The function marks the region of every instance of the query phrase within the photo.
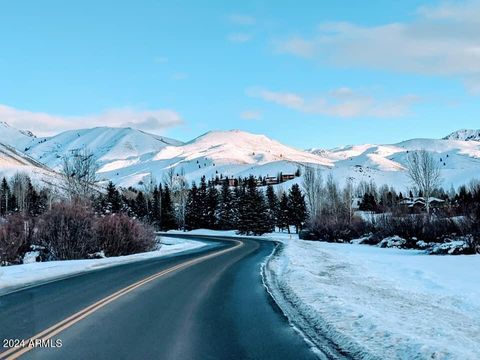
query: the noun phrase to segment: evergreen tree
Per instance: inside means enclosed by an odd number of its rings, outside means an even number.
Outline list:
[[[235,225],[235,207],[236,207],[234,195],[232,191],[229,186],[228,181],[224,181],[221,188],[220,195],[218,215],[218,223],[219,229],[224,230],[229,230],[234,229]]]
[[[279,209],[277,217],[277,221],[279,229],[282,231],[287,228],[289,234],[290,232],[289,222],[290,218],[290,214],[288,198],[287,194],[284,192],[281,197],[279,205]]]
[[[273,230],[268,214],[266,201],[263,193],[258,190],[256,184],[255,177],[251,176],[247,179],[245,193],[239,204],[240,204],[238,229],[240,234],[244,234],[248,235],[252,233],[255,235],[260,235]]]
[[[161,202],[162,206],[161,229],[164,231],[172,230],[177,228],[175,214],[171,197],[170,188],[166,184],[162,192],[162,197]]]
[[[271,227],[274,228],[277,224],[278,204],[278,200],[272,185],[268,185],[267,188],[266,193],[268,208],[268,216]]]
[[[148,204],[143,192],[139,191],[134,201],[134,203],[133,210],[135,214],[139,219],[143,219],[147,218],[148,212]]]
[[[25,213],[31,216],[35,216],[39,215],[42,211],[42,204],[40,196],[35,189],[30,181],[28,181],[25,199],[25,210],[24,208]]]
[[[233,218],[234,228],[239,229],[240,221],[240,215],[242,212],[245,205],[245,196],[246,192],[244,183],[240,185],[235,187],[233,193],[234,194],[233,201],[233,210],[234,208]]]
[[[302,193],[298,184],[293,184],[289,192],[288,198],[289,218],[289,223],[294,225],[297,233],[298,233],[307,218],[307,213],[305,199]]]
[[[197,185],[193,182],[192,186],[188,193],[186,208],[185,220],[185,224],[186,228],[190,230],[192,229],[196,229],[200,228],[201,224],[201,218],[200,214],[202,210],[202,205],[199,199],[199,191]]]
[[[257,220],[256,224],[252,230],[254,235],[262,235],[266,233],[274,231],[274,226],[271,221],[268,208],[267,202],[263,193],[256,188],[255,194],[254,207],[254,211],[257,215]]]
[[[367,193],[366,192],[363,196],[361,201],[359,205],[359,210],[364,211],[370,211],[375,212],[377,209],[377,204],[374,195]]]
[[[218,192],[215,186],[214,182],[209,182],[207,191],[206,212],[206,220],[207,228],[212,229],[216,229],[218,224],[217,217],[218,203],[219,205],[218,196]]]
[[[103,209],[103,213],[118,213],[121,211],[122,207],[122,202],[121,197],[119,192],[116,188],[114,184],[110,181],[107,186],[106,193],[105,197],[104,198],[102,207]]]
[[[207,184],[205,176],[202,176],[198,190],[198,197],[199,207],[198,205],[199,210],[200,210],[198,215],[199,217],[199,221],[198,228],[208,228],[209,226],[209,222],[207,206],[206,205],[208,201]]]
[[[153,189],[152,194],[150,201],[150,205],[147,210],[149,219],[151,224],[158,229],[162,228],[161,227],[162,213],[162,188],[155,185]]]
[[[9,207],[10,189],[7,181],[5,177],[3,177],[0,187],[0,216],[3,216],[7,214]]]
[[[8,198],[8,205],[7,212],[18,212],[19,210],[18,206],[17,205],[17,198],[13,192],[10,192],[10,196]]]

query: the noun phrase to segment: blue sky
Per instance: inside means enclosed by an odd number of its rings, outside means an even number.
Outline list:
[[[364,2],[344,1],[327,2],[313,1],[103,1],[6,1],[0,0],[0,120],[20,128],[28,128],[41,135],[53,133],[68,129],[101,125],[118,126],[128,125],[186,141],[209,130],[222,129],[239,129],[264,134],[297,148],[328,147],[359,143],[389,143],[415,137],[441,137],[458,128],[479,128],[480,98],[480,38],[479,1],[369,1],[367,7]]]

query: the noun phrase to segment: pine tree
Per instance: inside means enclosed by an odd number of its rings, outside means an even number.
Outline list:
[[[233,192],[234,194],[233,203],[233,207],[234,211],[233,218],[234,228],[239,229],[240,227],[240,221],[241,215],[245,206],[246,200],[246,191],[244,183],[240,185],[235,187]]]
[[[268,208],[268,215],[270,224],[273,229],[277,225],[278,203],[278,199],[275,193],[272,185],[268,185],[267,188],[266,193]]]
[[[370,211],[375,212],[377,209],[377,204],[374,195],[367,193],[366,192],[363,196],[361,201],[359,205],[359,210],[364,211]]]
[[[192,186],[188,193],[186,208],[185,223],[186,228],[190,230],[192,229],[196,229],[200,228],[201,224],[201,218],[200,214],[202,210],[201,208],[202,206],[199,199],[199,191],[197,185],[193,182]]]
[[[239,199],[238,206],[238,221],[237,228],[240,234],[249,235],[255,225],[256,217],[254,212],[253,197],[253,193],[256,187],[255,186],[253,176],[244,183],[243,193]]]
[[[106,193],[103,203],[103,212],[106,213],[118,213],[121,211],[122,207],[122,203],[120,194],[113,183],[113,182],[110,181],[107,186]]]
[[[3,177],[0,187],[0,215],[3,216],[7,214],[9,208],[9,204],[10,190],[8,183],[5,177]]]
[[[133,210],[136,216],[140,219],[144,219],[147,217],[148,213],[148,204],[143,192],[139,191],[134,201],[134,205]]]
[[[289,216],[290,220],[289,223],[294,225],[297,233],[298,233],[307,218],[307,213],[305,199],[302,193],[298,184],[293,184],[289,192],[288,199]]]
[[[289,222],[290,218],[290,214],[288,198],[287,194],[284,192],[281,197],[279,205],[279,209],[277,219],[278,226],[282,232],[285,229],[287,229],[289,234],[290,232]]]
[[[206,206],[206,222],[207,228],[212,229],[216,229],[218,223],[217,219],[218,199],[218,192],[215,186],[214,182],[209,182],[207,192],[207,200],[205,204]]]
[[[161,228],[162,212],[162,188],[155,185],[152,194],[150,201],[150,205],[147,211],[150,222],[155,228],[159,229]]]
[[[219,229],[224,230],[229,230],[234,229],[235,225],[235,198],[233,193],[229,186],[228,181],[224,181],[221,188],[220,195],[218,217],[218,223]]]
[[[166,184],[162,192],[162,197],[161,202],[162,206],[161,229],[164,231],[172,230],[177,228],[176,220],[172,202],[171,198],[170,189]]]
[[[24,208],[25,213],[31,216],[35,216],[39,215],[42,211],[42,208],[41,199],[39,195],[35,189],[30,181],[28,181],[27,186],[27,188],[25,200],[25,210]]]
[[[256,189],[255,193],[254,208],[253,210],[256,215],[257,213],[257,221],[252,231],[254,235],[262,235],[274,231],[274,225],[272,224],[267,203],[267,202],[263,193],[257,189]]]
[[[202,176],[199,186],[198,191],[198,195],[199,209],[200,211],[198,215],[199,217],[199,225],[198,223],[199,228],[208,228],[208,219],[207,206],[206,206],[208,199],[207,188],[207,184],[205,176]]]
[[[258,190],[256,186],[256,181],[254,177],[250,176],[246,183],[245,193],[239,203],[239,220],[238,227],[239,233],[248,235],[252,233],[255,235],[260,235],[273,230],[269,220],[266,202],[263,193]]]

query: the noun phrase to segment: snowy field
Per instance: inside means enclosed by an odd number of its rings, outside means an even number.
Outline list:
[[[287,315],[301,315],[310,328],[309,334],[323,335],[351,353],[356,358],[377,359],[480,359],[480,256],[429,256],[413,250],[382,249],[371,246],[290,240],[285,242],[284,249],[270,260],[266,269],[269,285],[273,285],[273,294]],[[289,309],[294,309],[299,313],[289,314]]]
[[[0,294],[22,287],[45,282],[85,272],[127,263],[165,256],[199,248],[207,244],[198,241],[169,238],[163,238],[161,246],[159,250],[137,254],[99,259],[56,261],[7,266],[8,267],[0,267]]]

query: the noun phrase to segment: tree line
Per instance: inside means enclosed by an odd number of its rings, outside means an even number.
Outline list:
[[[108,183],[105,193],[96,196],[94,202],[96,211],[101,214],[124,213],[148,223],[158,230],[165,231],[176,229],[189,230],[204,228],[218,230],[236,230],[241,234],[250,234],[259,235],[279,229],[289,231],[292,225],[298,233],[307,219],[307,214],[305,198],[299,186],[295,184],[287,191],[275,192],[273,186],[269,185],[264,189],[258,188],[256,178],[251,176],[237,186],[230,186],[225,182],[218,186],[214,180],[207,181],[205,177],[201,178],[198,186],[194,181],[190,187],[180,175],[175,175],[159,184],[153,183],[144,190],[140,190],[130,187],[126,189],[118,188],[111,182]]]

